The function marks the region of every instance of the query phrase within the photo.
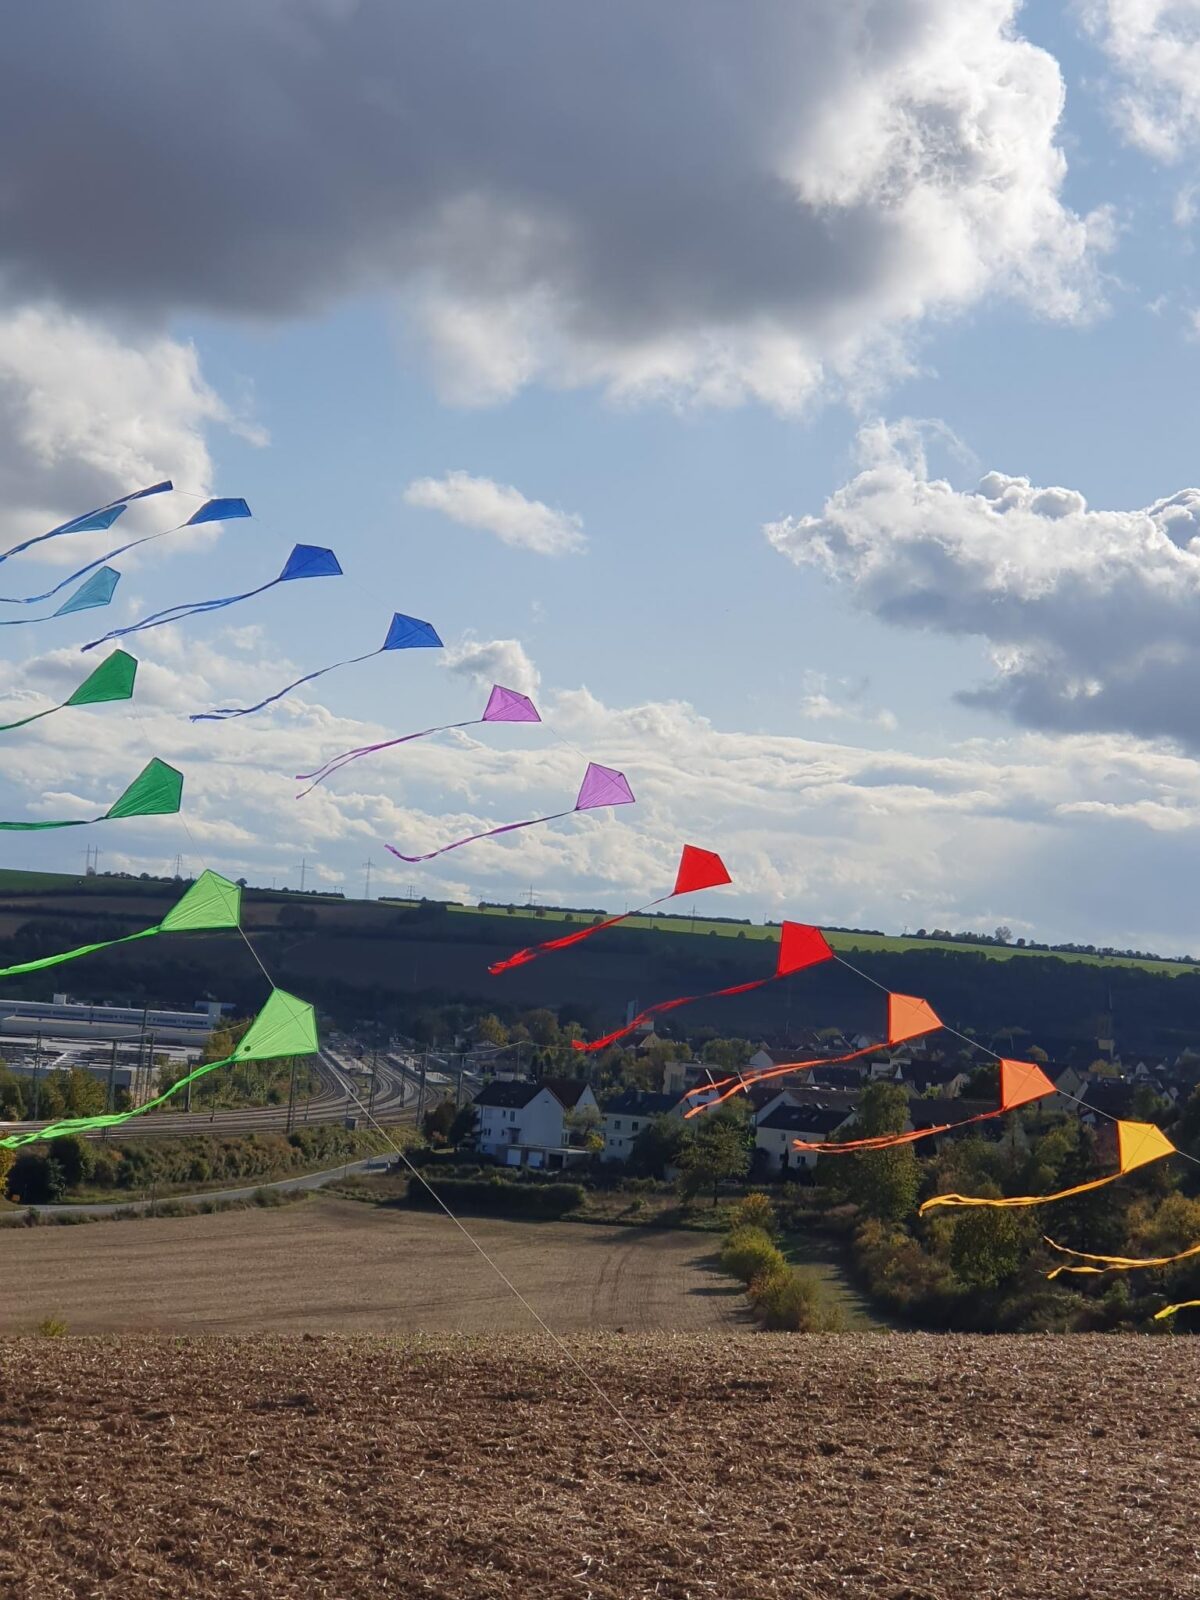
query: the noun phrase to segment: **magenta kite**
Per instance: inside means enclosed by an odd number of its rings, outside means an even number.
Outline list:
[[[302,798],[336,771],[362,757],[412,741],[440,733],[488,723],[540,723],[542,719],[531,700],[518,692],[499,685],[493,685],[482,717],[429,728],[392,739],[358,747],[335,756],[314,772],[295,775],[298,781],[308,781],[308,786],[295,797]]]
[[[589,763],[574,806],[569,810],[505,825],[462,838],[438,849],[420,855],[406,855],[390,844],[385,847],[399,859],[411,864],[430,860],[466,844],[571,816],[578,812],[635,803],[635,798],[624,775],[619,771],[594,763]]]

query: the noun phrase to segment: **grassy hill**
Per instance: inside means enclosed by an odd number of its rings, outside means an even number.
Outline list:
[[[630,1001],[642,1006],[676,995],[696,995],[771,975],[778,929],[710,919],[636,917],[585,944],[493,977],[487,966],[517,948],[588,924],[594,912],[470,907],[398,900],[368,901],[250,889],[244,897],[243,927],[277,983],[303,994],[341,1022],[373,1020],[409,1031],[416,1013],[462,1006],[464,1019],[490,1008],[505,1016],[544,1005],[596,1032],[622,1021]],[[1110,1035],[1110,1025],[1123,1050],[1174,1051],[1200,1042],[1200,969],[1182,964],[832,931],[830,941],[861,971],[888,989],[926,997],[950,1025],[988,1038],[1003,1030],[1027,1030],[1026,1044]],[[231,1002],[245,1014],[262,1004],[264,979],[251,953],[235,934],[165,936],[5,983],[3,995],[41,999],[64,987],[83,1001],[186,1006],[206,994]],[[0,876],[0,961],[6,964],[137,931],[157,921],[180,895],[176,881],[7,873]],[[874,1032],[881,1026],[883,995],[839,964],[826,964],[741,997],[696,1003],[674,1018],[675,1025],[757,1038],[828,1026]]]

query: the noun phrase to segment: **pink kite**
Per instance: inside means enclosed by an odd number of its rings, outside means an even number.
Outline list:
[[[541,719],[531,700],[518,692],[494,684],[482,717],[430,728],[393,739],[353,749],[336,756],[314,772],[296,775],[298,781],[312,780],[296,798],[302,798],[334,772],[358,758],[433,734],[488,723],[504,722],[517,723],[538,723]]]
[[[699,995],[684,996],[659,1002],[645,1009],[623,1026],[591,1042],[572,1040],[572,1048],[577,1051],[593,1052],[604,1048],[635,1031],[644,1022],[656,1016],[700,1000],[734,996],[750,992],[807,967],[835,958],[834,953],[819,929],[813,926],[783,921],[775,970],[766,977]]]
[[[412,856],[403,854],[390,845],[385,846],[391,854],[408,863],[416,863],[432,859],[468,843],[569,816],[577,812],[604,807],[634,803],[634,796],[622,772],[594,763],[589,763],[575,805],[571,810],[501,826],[461,839],[441,848],[424,854]]]
[[[540,954],[574,945],[605,929],[624,921],[627,917],[638,915],[676,896],[726,884],[732,881],[719,855],[690,845],[684,845],[673,889],[668,893],[636,909],[598,921],[576,932],[520,950],[509,957],[489,966],[489,973],[495,975],[533,960]]]

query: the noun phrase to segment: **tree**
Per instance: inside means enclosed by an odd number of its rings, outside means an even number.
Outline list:
[[[855,1156],[850,1179],[850,1195],[865,1213],[885,1221],[897,1221],[913,1210],[920,1182],[919,1166],[911,1144]],[[902,1132],[908,1119],[908,1095],[900,1085],[877,1080],[865,1088],[860,1105],[859,1125],[849,1137],[872,1137]]]
[[[684,1199],[690,1199],[711,1184],[713,1205],[718,1202],[720,1182],[744,1176],[749,1168],[750,1158],[749,1122],[743,1109],[735,1112],[731,1106],[704,1116],[693,1140],[679,1153],[680,1191]]]
[[[662,1179],[668,1167],[679,1166],[682,1153],[692,1137],[689,1127],[680,1117],[664,1115],[654,1118],[643,1126],[634,1138],[628,1160],[629,1169],[636,1175]]]
[[[53,1158],[61,1169],[65,1186],[69,1189],[77,1188],[91,1173],[93,1168],[93,1156],[90,1146],[77,1135],[68,1135],[54,1141]]]
[[[473,1104],[467,1104],[458,1110],[448,1132],[448,1142],[455,1148],[473,1143],[476,1126],[476,1111]]]
[[[544,1046],[557,1045],[560,1041],[560,1033],[558,1021],[554,1013],[546,1008],[539,1008],[523,1014],[521,1020],[528,1033],[535,1043]]]
[[[601,1112],[593,1106],[568,1110],[564,1115],[564,1127],[568,1134],[568,1143],[576,1143],[595,1155],[604,1149],[603,1122]],[[575,1134],[578,1138],[570,1138]]]
[[[9,1149],[0,1147],[0,1194],[4,1193],[7,1186],[7,1178],[15,1159],[14,1152]]]
[[[714,1038],[707,1041],[703,1048],[703,1059],[705,1063],[718,1066],[726,1072],[732,1072],[746,1064],[752,1052],[749,1042],[743,1039]]]
[[[1028,1240],[1027,1222],[1009,1211],[981,1208],[970,1211],[956,1222],[950,1248],[951,1264],[961,1281],[977,1289],[992,1289],[1016,1274],[1024,1261]]]
[[[0,1120],[15,1121],[23,1120],[25,1116],[25,1096],[23,1084],[6,1065],[0,1065]]]
[[[57,1203],[62,1198],[66,1188],[62,1170],[57,1161],[47,1154],[27,1151],[17,1156],[8,1174],[7,1187],[9,1198],[32,1205]]]
[[[996,942],[1001,945],[1006,945],[1010,943],[1013,937],[1011,928],[1006,925],[999,925],[994,932],[994,937]]]
[[[501,1047],[509,1044],[509,1030],[494,1013],[487,1013],[481,1017],[476,1025],[476,1032],[480,1041],[485,1044]]]
[[[450,1131],[455,1121],[456,1113],[453,1101],[444,1099],[425,1114],[423,1121],[423,1130],[431,1145],[444,1147],[449,1141]]]

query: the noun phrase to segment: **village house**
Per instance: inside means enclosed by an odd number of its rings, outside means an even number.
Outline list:
[[[627,1161],[638,1134],[656,1117],[669,1115],[682,1117],[691,1102],[685,1101],[680,1093],[658,1093],[629,1088],[603,1106],[604,1147],[601,1159],[607,1162]]]
[[[793,1141],[823,1142],[855,1119],[856,1111],[843,1103],[835,1106],[818,1104],[800,1105],[781,1104],[756,1123],[755,1132],[756,1165],[772,1174],[812,1168],[818,1159],[817,1151],[795,1151]]]
[[[947,1062],[915,1059],[896,1066],[893,1075],[894,1080],[916,1095],[924,1095],[931,1089],[936,1089],[940,1097],[952,1097],[960,1094],[967,1083],[967,1074],[958,1066]]]
[[[568,1106],[548,1082],[494,1080],[476,1097],[477,1125],[476,1141],[478,1152],[508,1166],[560,1168],[582,1153],[569,1147],[564,1120],[564,1112],[598,1105],[588,1084],[563,1089],[571,1102]],[[555,1080],[565,1085],[569,1080]]]

